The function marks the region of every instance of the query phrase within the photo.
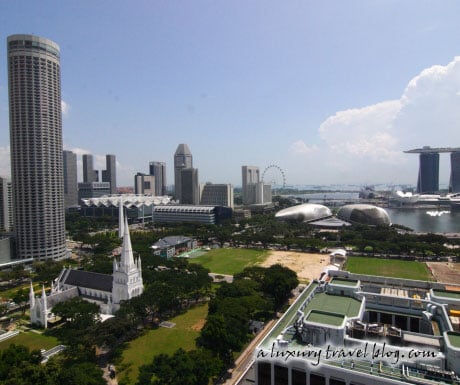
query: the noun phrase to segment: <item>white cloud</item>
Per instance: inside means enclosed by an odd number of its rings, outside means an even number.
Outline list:
[[[70,109],[70,105],[63,100],[61,100],[61,107],[62,115],[65,117],[67,117],[69,113]]]
[[[399,99],[385,101],[364,107],[340,111],[329,117],[320,125],[318,133],[323,142],[321,147],[322,165],[335,178],[342,176],[345,170],[356,178],[362,175],[367,175],[380,181],[402,179],[415,182],[417,170],[413,168],[414,156],[404,154],[403,151],[425,145],[436,146],[460,146],[460,64],[460,57],[456,57],[446,66],[436,65],[426,69],[409,81],[407,86]],[[302,154],[302,142],[298,141],[290,147],[295,148]],[[446,178],[449,170],[443,170]]]
[[[290,151],[297,154],[309,155],[316,152],[318,149],[317,145],[309,146],[304,142],[305,141],[299,140],[293,143],[292,143],[290,147]]]

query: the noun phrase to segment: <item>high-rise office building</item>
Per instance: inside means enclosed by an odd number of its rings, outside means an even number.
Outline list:
[[[109,182],[110,184],[110,194],[116,194],[117,192],[116,179],[116,159],[115,155],[106,154],[106,169],[102,171],[102,182]]]
[[[12,35],[7,38],[8,52],[9,102],[11,160],[15,234],[17,250],[16,255],[19,259],[32,258],[42,259],[62,257],[66,255],[62,142],[61,90],[60,79],[60,50],[58,45],[52,41],[41,37],[30,35]]]
[[[249,186],[259,183],[260,179],[260,172],[258,167],[254,166],[250,166],[244,165],[246,166],[242,166],[242,196],[243,204],[251,204],[255,203],[255,193],[252,193],[253,189]]]
[[[12,192],[11,181],[5,178],[0,177],[0,232],[8,232],[12,231],[13,227],[13,213]]]
[[[199,169],[193,168],[185,168],[181,170],[181,194],[180,192],[181,197],[180,204],[187,204],[198,205],[200,197],[199,196],[198,170]]]
[[[439,153],[435,152],[427,152],[425,153],[420,153],[420,162],[418,179],[417,186],[417,193],[435,193],[439,191]]]
[[[200,186],[200,205],[221,206],[225,206],[233,208],[234,204],[233,193],[233,186],[230,184],[217,184],[207,183]]]
[[[182,190],[181,185],[181,170],[188,168],[193,168],[193,161],[191,152],[187,144],[179,144],[174,155],[174,165],[175,187],[175,198],[182,204],[181,195]]]
[[[159,162],[153,161],[149,163],[149,174],[155,176],[155,194],[153,195],[159,196],[163,196],[167,194],[166,181],[166,164],[163,162]]]
[[[460,152],[453,152],[450,154],[451,160],[451,171],[450,180],[449,191],[453,193],[457,193],[460,192]]]
[[[156,185],[156,180],[155,176],[141,173],[137,173],[134,178],[135,194],[156,195],[155,193]]]
[[[84,182],[82,183],[78,183],[78,199],[80,204],[82,199],[92,198],[96,198],[108,195],[110,195],[110,182]]]
[[[64,204],[66,209],[73,207],[78,205],[78,192],[77,169],[77,158],[76,154],[71,151],[63,151],[63,165],[64,187]]]
[[[99,177],[98,170],[94,170],[94,166],[93,155],[89,154],[83,154],[82,156],[83,168],[83,182],[86,183],[97,182],[99,181]]]

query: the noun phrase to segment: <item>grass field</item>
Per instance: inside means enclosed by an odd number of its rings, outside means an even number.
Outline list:
[[[363,257],[349,257],[343,270],[347,270],[354,273],[401,278],[417,280],[433,280],[433,279],[425,263],[414,261],[395,260]]]
[[[268,256],[268,252],[266,250],[240,249],[224,248],[226,249],[214,249],[198,257],[189,259],[189,262],[200,264],[211,271],[212,273],[233,275],[233,274],[241,272],[245,267],[254,265],[264,260]]]
[[[122,380],[126,379],[128,384],[133,384],[137,381],[138,369],[141,365],[151,363],[153,357],[161,353],[168,354],[172,354],[178,349],[191,350],[195,349],[195,341],[198,336],[206,318],[208,309],[207,305],[203,305],[192,308],[185,313],[174,318],[168,321],[176,323],[175,327],[170,329],[161,327],[157,329],[147,331],[140,337],[130,342],[127,348],[123,351],[121,363],[117,365],[118,378]]]
[[[60,343],[55,337],[47,336],[30,331],[26,332],[20,333],[16,336],[7,340],[0,342],[0,350],[6,349],[12,344],[23,345],[29,348],[29,350],[42,349],[48,350]]]

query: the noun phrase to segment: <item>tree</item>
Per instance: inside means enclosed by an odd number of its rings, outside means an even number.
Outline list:
[[[21,288],[15,292],[12,298],[14,302],[20,306],[24,314],[26,309],[26,305],[29,299],[29,294],[27,289]]]
[[[178,349],[172,356],[161,354],[155,357],[150,365],[144,365],[140,367],[137,385],[208,385],[210,377],[217,375],[221,367],[219,363],[209,352],[202,349],[186,352],[182,349]]]
[[[88,341],[91,329],[99,323],[99,305],[86,301],[79,297],[77,297],[57,304],[53,308],[53,313],[64,319],[66,323],[62,330],[57,331],[66,344],[73,345],[84,344],[88,346],[92,345],[93,341]]]
[[[103,378],[103,373],[101,369],[95,364],[90,362],[83,362],[79,363],[74,363],[70,365],[64,366],[63,370],[60,371],[58,378],[59,384],[72,385],[106,385],[106,382]]]
[[[272,296],[274,300],[275,310],[279,310],[291,295],[291,292],[299,283],[295,272],[279,264],[277,264],[269,267],[266,271],[262,285],[262,290],[266,293]]]

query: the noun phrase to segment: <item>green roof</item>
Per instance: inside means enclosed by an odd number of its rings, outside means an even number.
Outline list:
[[[261,344],[261,346],[270,345],[272,342],[280,334],[289,326],[293,325],[298,317],[297,312],[300,308],[305,300],[312,291],[315,290],[318,285],[316,282],[312,282],[300,295],[293,305],[291,305],[287,311],[275,326],[265,338]]]
[[[448,332],[447,334],[449,341],[452,346],[456,348],[460,348],[460,333],[456,332]]]
[[[436,296],[441,297],[448,298],[459,299],[460,301],[460,292],[456,291],[442,290],[433,290],[433,292]]]
[[[349,317],[355,317],[359,315],[359,311],[361,306],[361,301],[358,300],[351,297],[336,295],[325,293],[317,293],[303,311],[305,315],[311,310],[317,310],[332,313]]]
[[[316,310],[312,310],[306,318],[306,321],[329,325],[334,326],[338,326],[342,325],[344,319],[344,315],[337,314],[328,312],[324,312]]]
[[[350,286],[352,287],[357,286],[358,282],[357,280],[352,280],[341,278],[333,278],[330,283],[330,284],[337,285]]]

